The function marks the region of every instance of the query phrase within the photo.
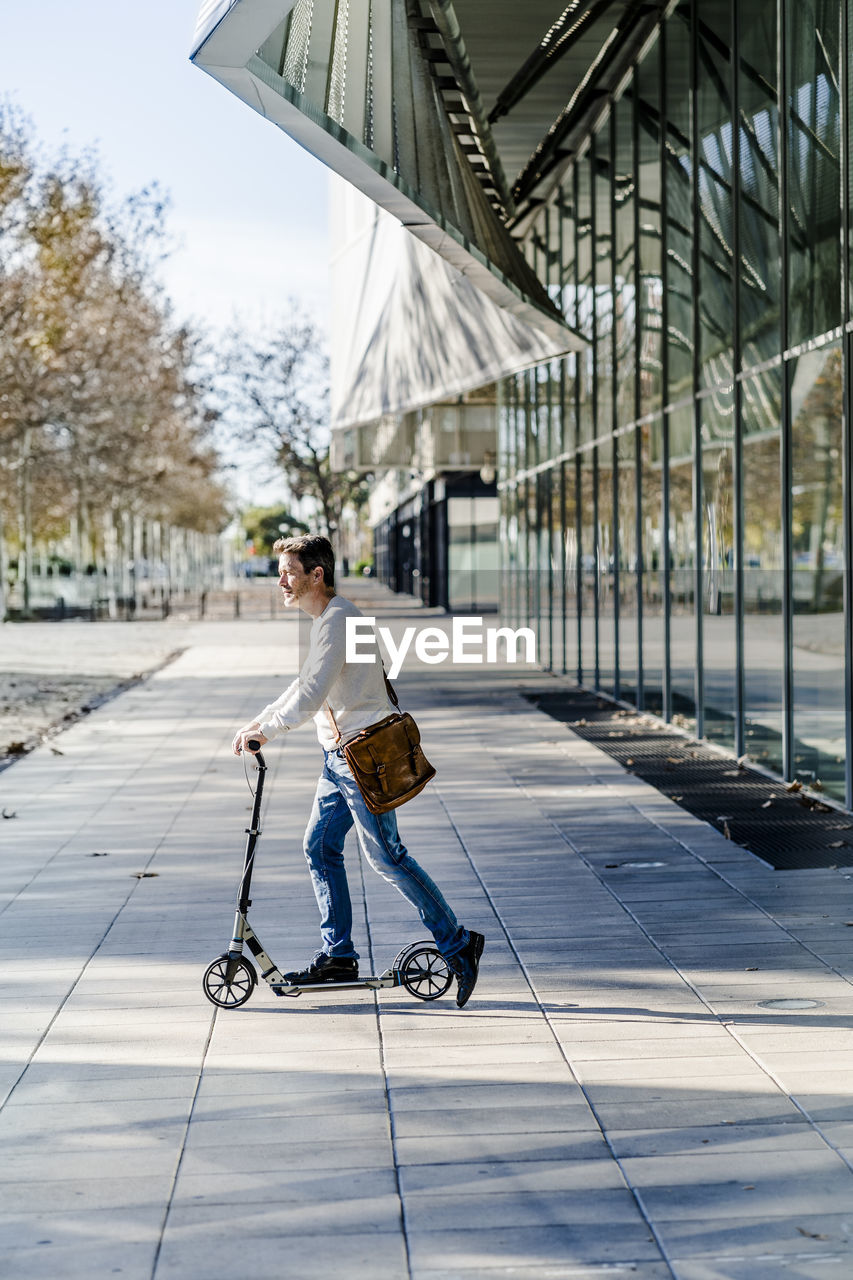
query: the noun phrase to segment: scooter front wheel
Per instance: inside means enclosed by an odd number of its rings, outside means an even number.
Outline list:
[[[441,998],[452,983],[453,975],[446,961],[433,945],[416,945],[402,954],[399,965],[401,981],[410,994],[421,1000],[429,1001]]]
[[[205,972],[202,982],[205,997],[219,1008],[232,1009],[241,1006],[249,999],[257,983],[257,976],[251,964],[244,957],[231,958],[227,954],[219,957],[210,964]]]

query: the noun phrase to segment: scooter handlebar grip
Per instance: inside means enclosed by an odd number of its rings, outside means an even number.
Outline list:
[[[246,739],[246,745],[250,751],[254,752],[258,752],[261,748],[261,744],[259,740],[255,739]]]

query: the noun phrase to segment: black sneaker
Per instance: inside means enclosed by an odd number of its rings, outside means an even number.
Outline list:
[[[469,941],[462,950],[452,957],[447,958],[447,963],[457,979],[457,1007],[462,1008],[467,1002],[474,990],[478,976],[479,960],[484,948],[485,936],[473,931],[469,931]]]
[[[354,981],[358,981],[358,961],[353,958],[333,957],[324,952],[319,952],[305,969],[283,974],[284,981],[290,985],[314,985],[328,983]]]

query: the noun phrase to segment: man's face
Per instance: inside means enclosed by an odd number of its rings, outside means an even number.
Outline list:
[[[312,590],[314,586],[313,576],[306,573],[299,558],[291,553],[283,553],[279,560],[279,585],[282,591],[285,607],[298,606],[299,600]]]

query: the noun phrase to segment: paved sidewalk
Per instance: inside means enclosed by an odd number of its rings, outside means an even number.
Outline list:
[[[277,999],[262,985],[243,1009],[218,1013],[202,998],[202,970],[227,945],[250,800],[242,765],[227,753],[232,729],[282,687],[298,665],[296,620],[189,626],[181,658],[62,734],[0,775],[0,862],[0,937],[6,980],[0,993],[0,1274],[20,1280],[121,1276],[126,1280],[223,1280],[244,1272],[262,1280],[559,1280],[631,1276],[646,1280],[848,1280],[853,1271],[853,874],[849,871],[773,872],[523,700],[518,689],[546,684],[548,676],[481,668],[473,676],[438,667],[405,673],[399,686],[439,770],[438,780],[400,814],[404,839],[441,885],[462,919],[488,936],[479,986],[468,1008],[417,1002],[402,991]],[[300,846],[319,757],[311,726],[269,749],[268,801],[250,917],[280,966],[300,964],[316,946],[316,910]],[[422,930],[404,902],[367,868],[362,882],[354,846],[349,855],[363,968],[384,968]],[[778,999],[815,1002],[805,1009],[765,1007]],[[394,627],[424,621],[395,612]]]

